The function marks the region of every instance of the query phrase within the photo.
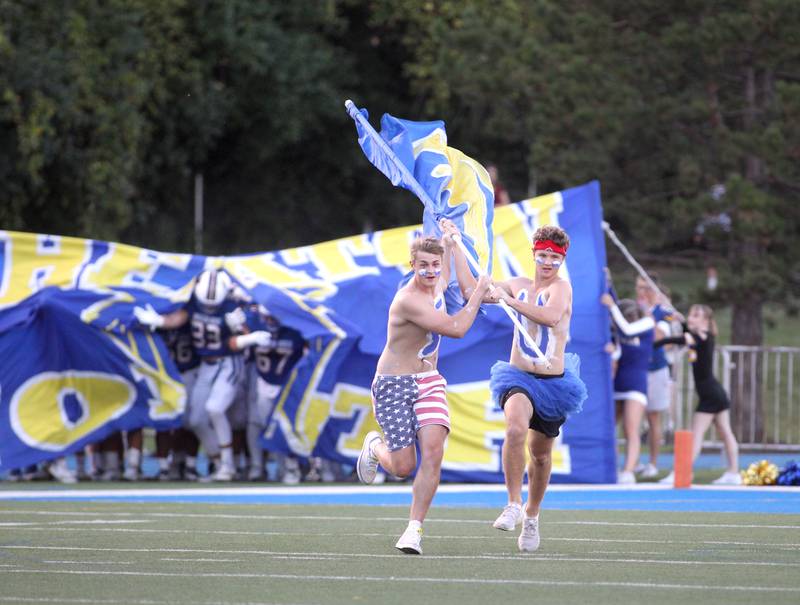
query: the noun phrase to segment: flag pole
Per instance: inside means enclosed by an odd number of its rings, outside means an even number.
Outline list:
[[[619,239],[615,233],[610,227],[609,222],[603,221],[601,225],[606,234],[619,249],[631,265],[635,268],[637,272],[647,284],[657,295],[661,299],[665,300],[672,306],[670,299],[663,293],[641,265],[640,265],[626,247]]]
[[[412,191],[433,214],[434,202],[408,169],[399,159],[391,148],[382,138],[352,101],[348,99],[344,104],[347,111],[351,118],[359,124],[370,138],[392,162],[402,174],[406,182],[411,184]],[[500,300],[499,305],[506,313],[513,323],[520,331],[527,344],[538,354],[538,360],[548,368],[552,366],[514,312],[504,301]],[[466,256],[467,260],[476,272],[480,275],[488,274],[480,266],[467,250],[460,237],[454,239]]]
[[[414,176],[403,163],[399,160],[394,152],[391,148],[373,127],[351,100],[344,101],[346,109],[351,118],[363,127],[372,141],[377,144],[386,156],[387,156],[403,175],[406,181],[412,185],[414,194],[421,200],[424,205],[432,211],[434,206],[433,201],[425,190],[419,183]]]

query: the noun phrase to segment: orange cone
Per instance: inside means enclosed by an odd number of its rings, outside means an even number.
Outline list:
[[[674,488],[690,488],[692,479],[692,432],[687,430],[679,430],[674,432]]]

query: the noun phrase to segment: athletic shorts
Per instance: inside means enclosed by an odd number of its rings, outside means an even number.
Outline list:
[[[532,406],[532,415],[529,424],[530,429],[541,433],[550,438],[554,438],[558,436],[560,432],[560,427],[565,423],[566,418],[554,421],[549,421],[542,418],[537,414],[536,406],[527,390],[519,387],[513,387],[504,393],[500,399],[500,406],[502,410],[506,402],[512,395],[519,393],[523,394],[530,402]],[[552,378],[559,378],[562,376],[556,376]]]
[[[647,404],[646,410],[649,412],[661,412],[669,409],[670,402],[671,384],[669,371],[669,367],[666,366],[657,370],[648,372],[647,385],[648,383]]]
[[[413,445],[417,433],[423,426],[440,425],[450,431],[450,422],[446,396],[446,380],[434,369],[428,372],[408,375],[375,375],[372,386],[372,400],[375,417],[384,434],[384,439],[389,451],[394,451]]]

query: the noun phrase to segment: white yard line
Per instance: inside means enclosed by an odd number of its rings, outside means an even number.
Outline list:
[[[152,523],[152,520],[140,519],[116,519],[112,520],[108,519],[89,519],[85,520],[74,520],[52,521],[44,521],[37,523],[40,525],[111,525],[127,524]]]
[[[209,558],[171,558],[163,557],[159,559],[162,561],[175,562],[231,562],[229,563],[238,562],[244,562],[244,559],[231,559]]]
[[[356,533],[334,532],[327,533],[313,532],[259,531],[235,530],[215,530],[130,528],[68,527],[46,527],[35,526],[31,527],[9,527],[8,530],[18,530],[52,532],[78,532],[82,533],[95,532],[104,532],[150,534],[180,534],[229,535],[272,536],[309,536],[336,537],[346,536],[351,537],[383,537],[395,534],[381,533]],[[485,536],[453,536],[454,539],[485,539]]]
[[[600,526],[621,526],[644,527],[670,527],[693,528],[730,528],[759,529],[800,530],[800,523],[793,525],[773,525],[714,523],[671,523],[667,522],[661,523],[625,522],[582,521],[581,521],[548,521],[547,524],[558,525],[577,525]]]
[[[547,563],[562,562],[612,562],[619,563],[696,566],[714,565],[719,566],[795,567],[800,567],[800,563],[787,563],[767,561],[699,561],[623,558],[614,559],[591,557],[575,557],[560,555],[478,554],[480,555],[426,555],[425,559],[449,560],[496,560],[524,562],[539,561]],[[293,557],[297,558],[310,557],[325,559],[342,560],[357,558],[406,558],[401,554],[350,553],[338,552],[317,553],[256,550],[221,550],[199,549],[154,549],[53,547],[0,546],[0,550],[7,549],[37,549],[130,552],[155,553],[197,553],[226,555],[242,555],[246,554],[273,557]]]
[[[722,585],[608,581],[602,582],[517,579],[428,577],[414,576],[409,577],[389,576],[357,576],[253,573],[228,573],[206,572],[201,573],[169,572],[110,571],[88,570],[10,570],[0,570],[0,574],[16,573],[25,574],[99,575],[116,576],[169,577],[184,577],[202,579],[222,578],[227,579],[239,578],[287,580],[294,582],[338,582],[413,583],[493,585],[560,586],[635,588],[677,590],[675,589],[768,593],[800,593],[800,587],[781,587],[757,585]],[[531,557],[519,557],[527,560]]]
[[[102,511],[88,512],[4,510],[0,510],[0,515],[13,515],[23,516],[30,515],[53,516],[131,516],[165,518],[198,518],[248,520],[308,520],[333,521],[337,520],[362,522],[375,521],[406,522],[408,517],[395,516],[385,517],[342,515],[344,516],[328,515],[266,514],[262,515],[219,513],[172,513],[133,511]],[[678,523],[660,522],[656,523],[597,521],[558,521],[549,519],[543,522],[549,525],[621,526],[649,527],[722,528],[800,530],[800,522],[793,525],[779,525],[723,523]],[[492,519],[444,519],[435,517],[425,520],[429,524],[445,523],[489,525]],[[126,520],[114,521],[97,520],[96,523],[126,523]],[[134,520],[129,522],[143,523],[147,520]],[[22,523],[10,523],[7,525],[22,525]]]
[[[76,560],[43,560],[42,563],[51,564],[79,564],[102,565],[131,565],[135,562],[125,561],[98,561]]]
[[[104,605],[113,605],[117,604],[130,605],[278,605],[278,604],[270,602],[236,601],[199,601],[195,600],[187,601],[140,599],[105,599],[83,598],[71,598],[61,597],[55,598],[0,595],[0,602],[23,603],[42,603]],[[301,605],[299,604],[288,604],[282,603],[280,605]]]
[[[97,532],[129,533],[136,534],[168,534],[179,535],[184,534],[262,536],[307,536],[339,538],[344,536],[351,537],[383,537],[395,535],[390,532],[304,532],[233,530],[168,529],[144,528],[100,527],[64,527],[40,526],[11,527],[4,528],[9,531],[15,530],[37,532],[78,532],[82,533]],[[445,535],[427,534],[425,538],[455,540],[485,540],[487,535]],[[752,529],[764,529],[760,526],[732,526],[732,527]],[[582,538],[547,538],[556,539],[582,541]],[[662,524],[641,524],[647,527],[660,527]],[[658,543],[664,543],[664,540],[653,540],[645,542]],[[635,540],[624,539],[611,541],[635,542]],[[739,544],[748,545],[761,543],[738,542]],[[767,529],[780,529],[779,527],[771,526]],[[599,539],[585,539],[589,541],[602,541]],[[699,525],[698,527],[715,527],[711,526]],[[676,543],[686,543],[684,540]],[[787,544],[777,544],[783,546]]]
[[[756,541],[729,541],[707,540],[702,541],[692,540],[658,540],[619,538],[614,539],[596,538],[581,538],[547,537],[547,541],[629,544],[660,544],[734,546],[771,547],[789,551],[800,550],[800,543],[779,543]],[[68,546],[50,546],[6,545],[0,544],[0,550],[7,549],[38,549],[61,550],[92,550],[122,552],[192,552],[270,554],[265,551],[242,551],[191,549],[187,550],[179,549],[145,549],[123,548],[95,548]],[[464,536],[434,535],[426,534],[426,539],[455,540],[459,539],[470,540],[485,540],[488,536]],[[316,533],[312,535],[370,537],[393,537],[394,533],[326,534],[320,534]],[[284,532],[249,532],[254,534],[267,536],[274,535],[288,535]],[[199,533],[191,530],[162,530],[166,531],[181,531],[181,533]],[[495,537],[505,537],[498,532]]]

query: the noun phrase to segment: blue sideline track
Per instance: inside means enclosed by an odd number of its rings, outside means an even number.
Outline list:
[[[800,530],[800,487],[742,487],[694,486],[688,489],[678,489],[654,484],[626,486],[606,485],[566,485],[556,484],[549,487],[543,506],[547,509],[572,510],[617,510],[695,512],[723,512],[797,515]],[[411,485],[381,486],[220,487],[169,489],[156,488],[136,489],[86,489],[0,490],[0,509],[3,501],[28,501],[192,503],[259,505],[347,505],[408,506],[411,501]],[[501,507],[507,502],[503,485],[445,484],[440,487],[433,506],[448,507]]]

